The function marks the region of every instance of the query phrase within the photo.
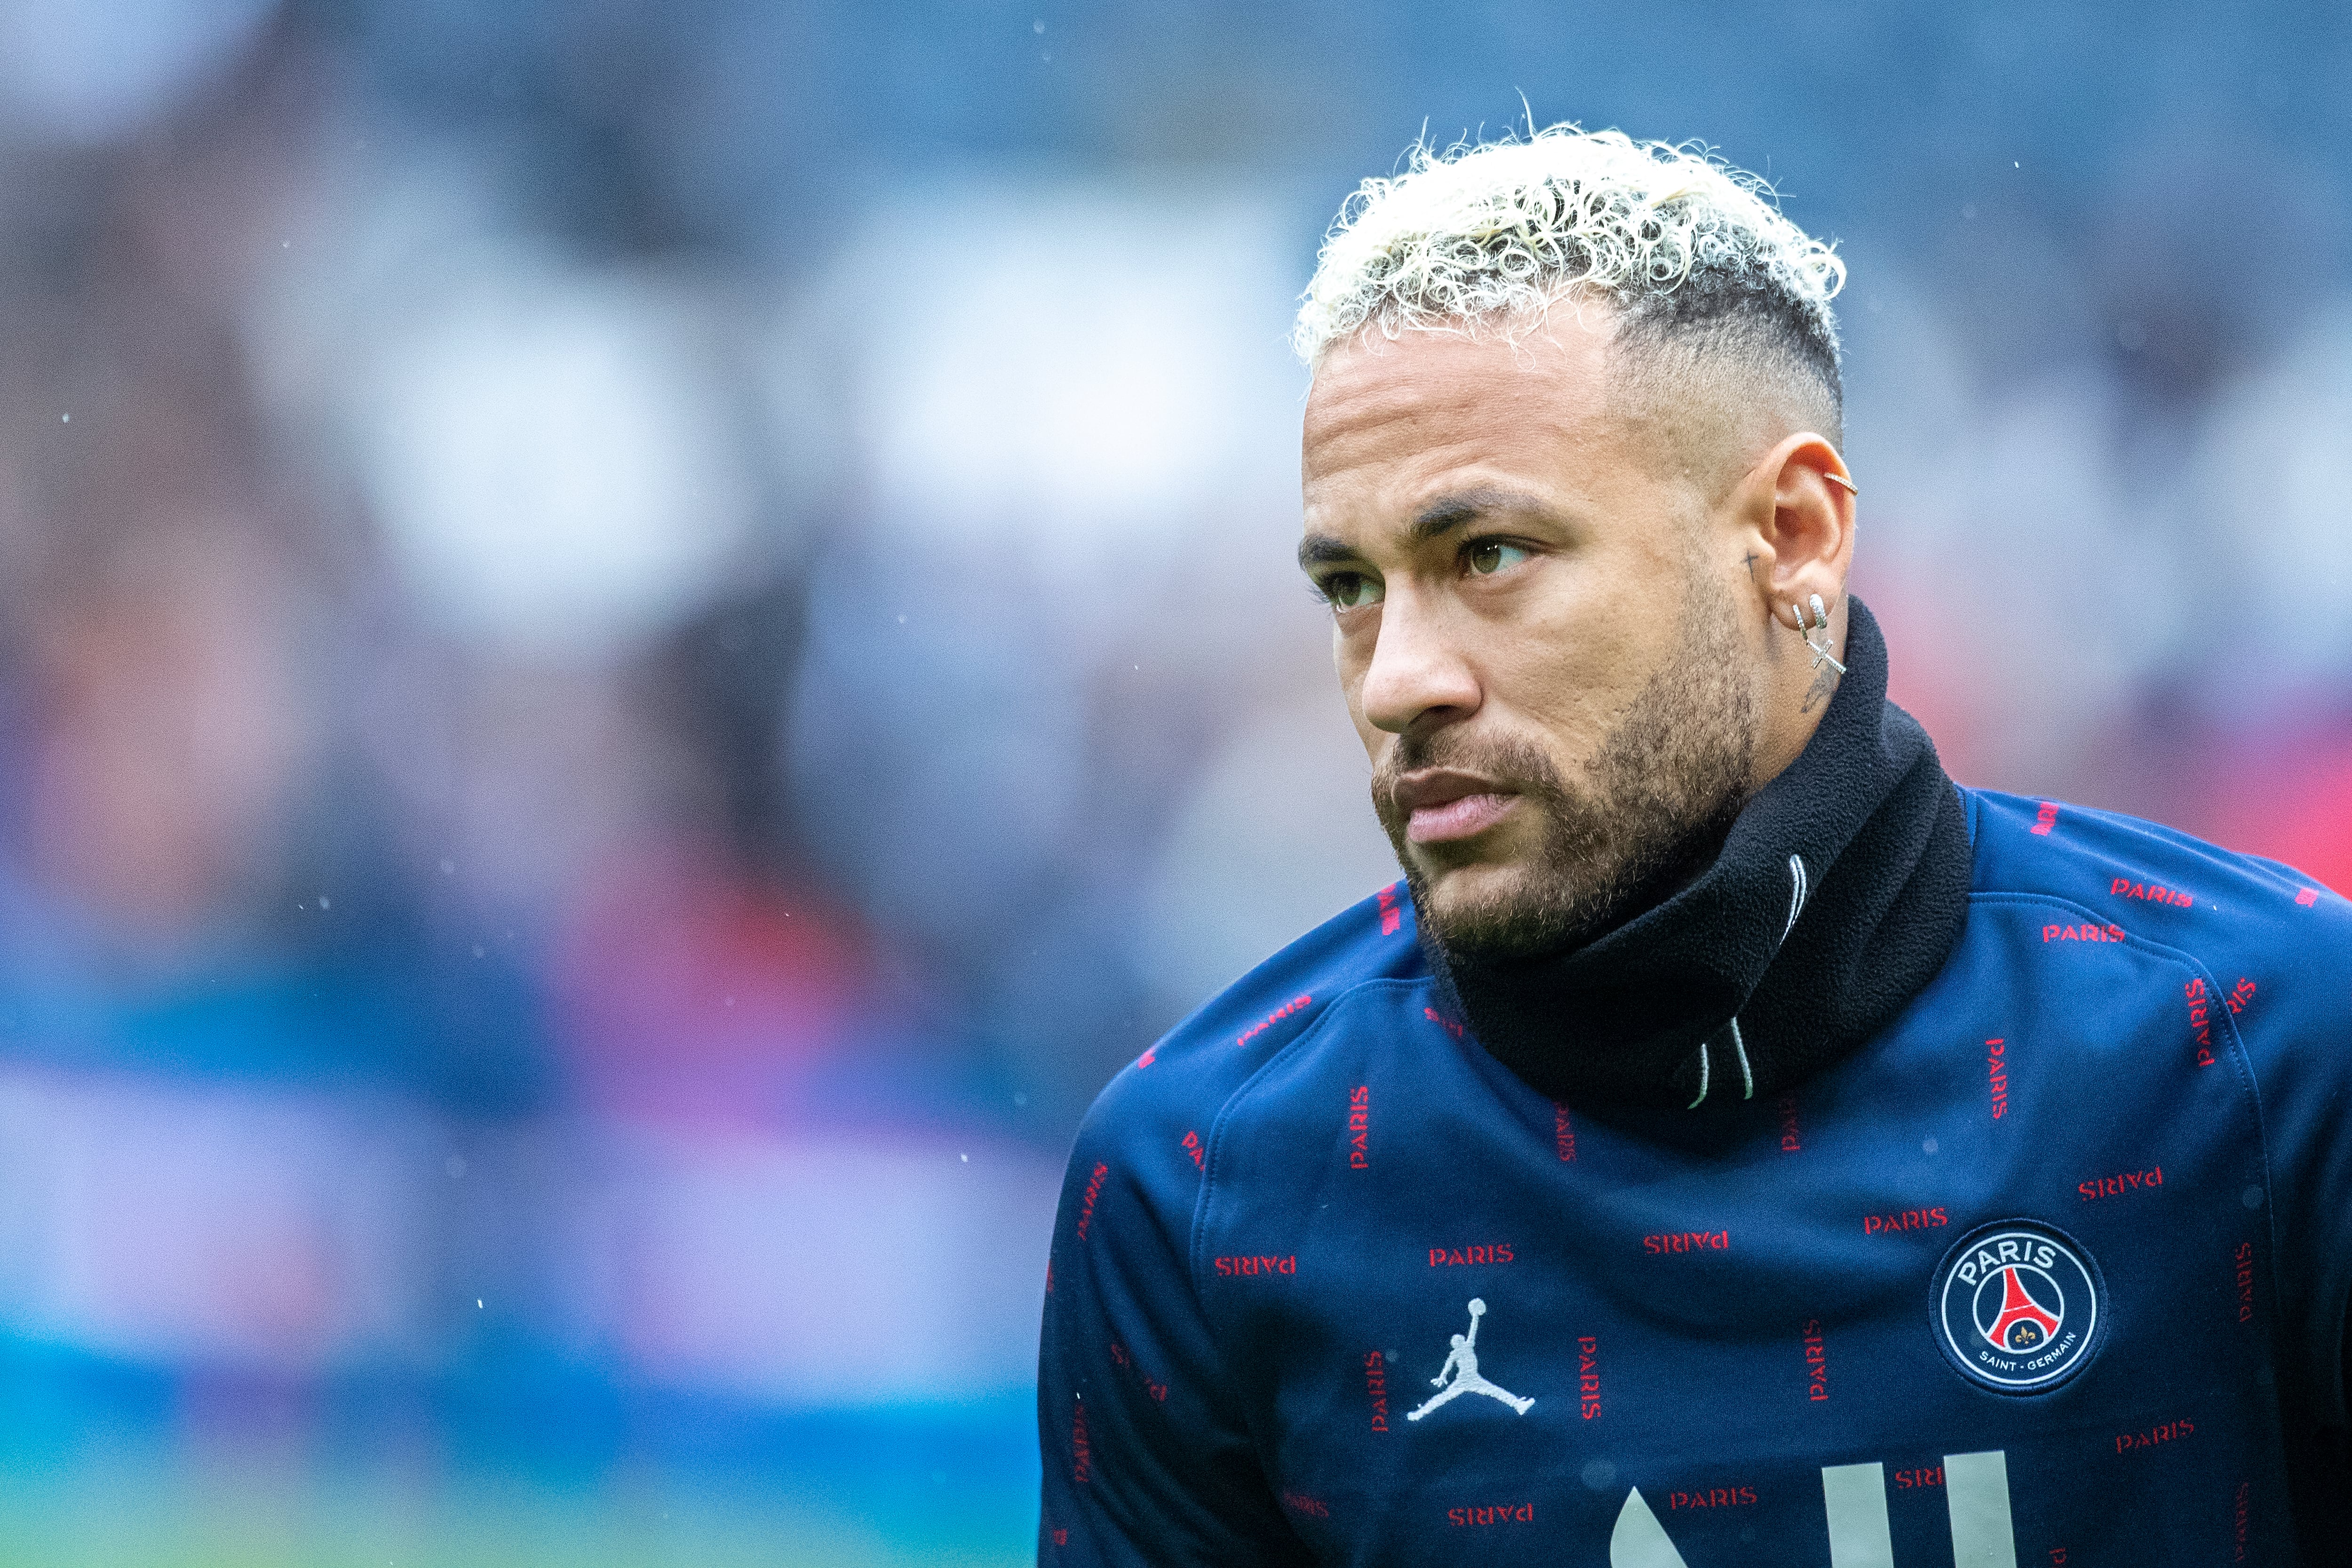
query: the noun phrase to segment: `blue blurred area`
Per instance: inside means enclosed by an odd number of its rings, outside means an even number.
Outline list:
[[[1850,458],[1864,486],[1858,584],[1891,629],[1895,680],[1964,779],[2146,812],[2352,886],[2352,22],[2340,5],[1115,5],[69,1],[0,6],[0,1563],[1011,1563],[1028,1552],[1036,1470],[1026,1402],[1059,1159],[1094,1090],[1188,1006],[1297,931],[1393,875],[1290,551],[1301,374],[1283,335],[1330,214],[1409,143],[1560,119],[1718,145],[1849,258]]]

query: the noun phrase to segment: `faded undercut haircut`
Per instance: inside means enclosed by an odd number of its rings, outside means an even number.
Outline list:
[[[1400,175],[1368,180],[1347,202],[1325,241],[1294,330],[1294,345],[1312,367],[1334,346],[1370,331],[1391,339],[1412,330],[1514,337],[1538,324],[1554,301],[1601,300],[1617,319],[1612,353],[1645,403],[1680,403],[1736,378],[1739,402],[1764,398],[1842,447],[1843,402],[1836,324],[1830,302],[1845,280],[1844,262],[1784,217],[1769,185],[1694,146],[1676,146],[1559,123],[1522,138],[1439,150],[1418,142]]]

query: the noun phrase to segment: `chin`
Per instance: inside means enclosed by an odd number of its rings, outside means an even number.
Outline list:
[[[1530,944],[1541,946],[1546,921],[1529,919],[1547,900],[1536,883],[1532,867],[1513,861],[1476,863],[1435,871],[1421,870],[1412,878],[1420,919],[1444,947],[1465,955],[1513,956]]]

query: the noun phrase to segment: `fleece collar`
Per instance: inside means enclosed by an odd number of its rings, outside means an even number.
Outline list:
[[[1972,862],[1962,805],[1922,727],[1885,698],[1886,649],[1874,616],[1850,598],[1845,676],[1805,751],[1742,808],[1713,863],[1680,891],[1580,946],[1526,960],[1472,963],[1452,957],[1424,934],[1436,983],[1490,1053],[1540,1093],[1571,1102],[1691,1106],[1769,1095],[1827,1068],[1887,1025],[1945,964],[1964,923]]]

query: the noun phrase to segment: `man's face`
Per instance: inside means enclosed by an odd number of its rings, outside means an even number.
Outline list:
[[[1606,314],[1564,309],[1518,343],[1420,332],[1341,343],[1318,367],[1305,415],[1303,565],[1333,605],[1335,659],[1353,719],[1373,763],[1373,798],[1430,931],[1464,957],[1517,956],[1596,935],[1659,881],[1711,849],[1752,784],[1757,705],[1739,591],[1745,581],[1737,534],[1709,514],[1717,466],[1677,463],[1657,428],[1622,415],[1608,363]]]

